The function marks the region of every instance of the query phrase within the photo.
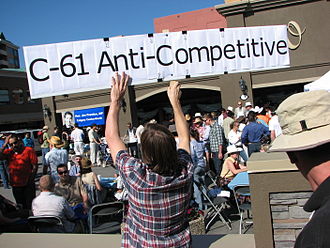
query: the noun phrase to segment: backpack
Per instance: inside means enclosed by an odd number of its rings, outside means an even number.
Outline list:
[[[39,143],[39,144],[43,144],[44,141],[43,136],[43,132],[41,131],[40,130],[37,134],[37,139]]]

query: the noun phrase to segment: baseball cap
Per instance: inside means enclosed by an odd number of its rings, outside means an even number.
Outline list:
[[[318,91],[313,91],[294,94],[282,102],[276,111],[282,130],[282,135],[278,136],[271,145],[270,150],[271,152],[292,151],[297,151],[310,149],[324,144],[330,142],[330,117],[329,113],[330,109],[330,93],[323,90],[316,90]]]
[[[252,106],[251,102],[246,102],[245,105],[245,107]]]

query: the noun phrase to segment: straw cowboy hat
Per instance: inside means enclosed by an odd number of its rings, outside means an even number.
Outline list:
[[[49,140],[48,138],[48,142],[54,146],[54,147],[59,148],[63,147],[64,145],[64,144],[60,138],[56,136],[51,136],[51,137]]]
[[[282,134],[275,139],[271,146],[270,150],[271,152],[290,151],[296,151],[310,149],[324,144],[330,142],[330,117],[329,113],[330,105],[330,93],[323,90],[305,92],[292,95],[282,102],[276,111],[282,130]]]
[[[87,169],[92,167],[92,163],[91,162],[88,158],[85,157],[81,159],[81,168],[83,169]]]
[[[229,145],[227,148],[227,153],[225,154],[229,155],[233,153],[239,153],[241,150],[242,152],[242,148],[237,147],[234,145]]]

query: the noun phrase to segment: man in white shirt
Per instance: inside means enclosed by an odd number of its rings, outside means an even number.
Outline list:
[[[141,158],[141,137],[143,130],[144,132],[144,127],[141,123],[136,130],[137,141],[138,149],[138,157]]]
[[[237,106],[235,109],[235,117],[236,119],[241,116],[244,116],[245,118],[246,108],[242,106],[242,102],[240,101],[238,101]]]
[[[90,159],[94,167],[95,166],[101,166],[101,163],[99,153],[99,147],[100,141],[99,136],[97,132],[97,125],[95,124],[93,124],[91,129],[88,133],[88,135],[90,143]]]
[[[252,109],[253,111],[253,107],[251,102],[246,102],[245,105],[246,112],[245,113],[246,118],[248,114]]]
[[[54,194],[54,188],[55,184],[51,176],[45,175],[40,178],[39,187],[41,192],[40,195],[35,198],[32,203],[32,211],[34,216],[44,216],[49,215],[56,216],[61,218],[64,226],[64,231],[70,233],[74,232],[75,226],[74,219],[75,221],[75,214],[69,205],[65,198]]]
[[[126,134],[128,138],[128,144],[127,142],[128,148],[128,150],[131,156],[137,157],[138,155],[138,146],[137,148],[138,141],[136,133],[137,132],[135,127],[132,126],[132,123],[128,122],[130,123],[127,123],[127,127],[128,127]]]
[[[277,137],[282,134],[282,130],[279,122],[278,117],[274,111],[272,114],[272,117],[270,121],[269,122],[269,129],[271,133],[271,139],[272,141]]]
[[[217,120],[218,124],[222,127],[223,126],[223,122],[226,117],[227,119],[227,113],[226,109],[222,108],[221,109],[221,113]]]
[[[74,144],[74,150],[76,155],[83,155],[84,151],[84,141],[83,143],[84,135],[84,131],[79,128],[77,123],[74,124],[74,129],[71,133],[71,139],[73,140]]]

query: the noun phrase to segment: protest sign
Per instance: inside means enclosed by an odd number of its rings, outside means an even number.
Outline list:
[[[201,76],[239,72],[280,68],[289,66],[289,56],[286,25],[278,25],[276,26],[263,26],[255,27],[214,29],[152,34],[109,38],[24,47],[24,54],[30,90],[31,98],[36,98],[75,93],[101,89],[109,88],[111,77],[115,71],[124,71],[131,76],[133,85]]]

